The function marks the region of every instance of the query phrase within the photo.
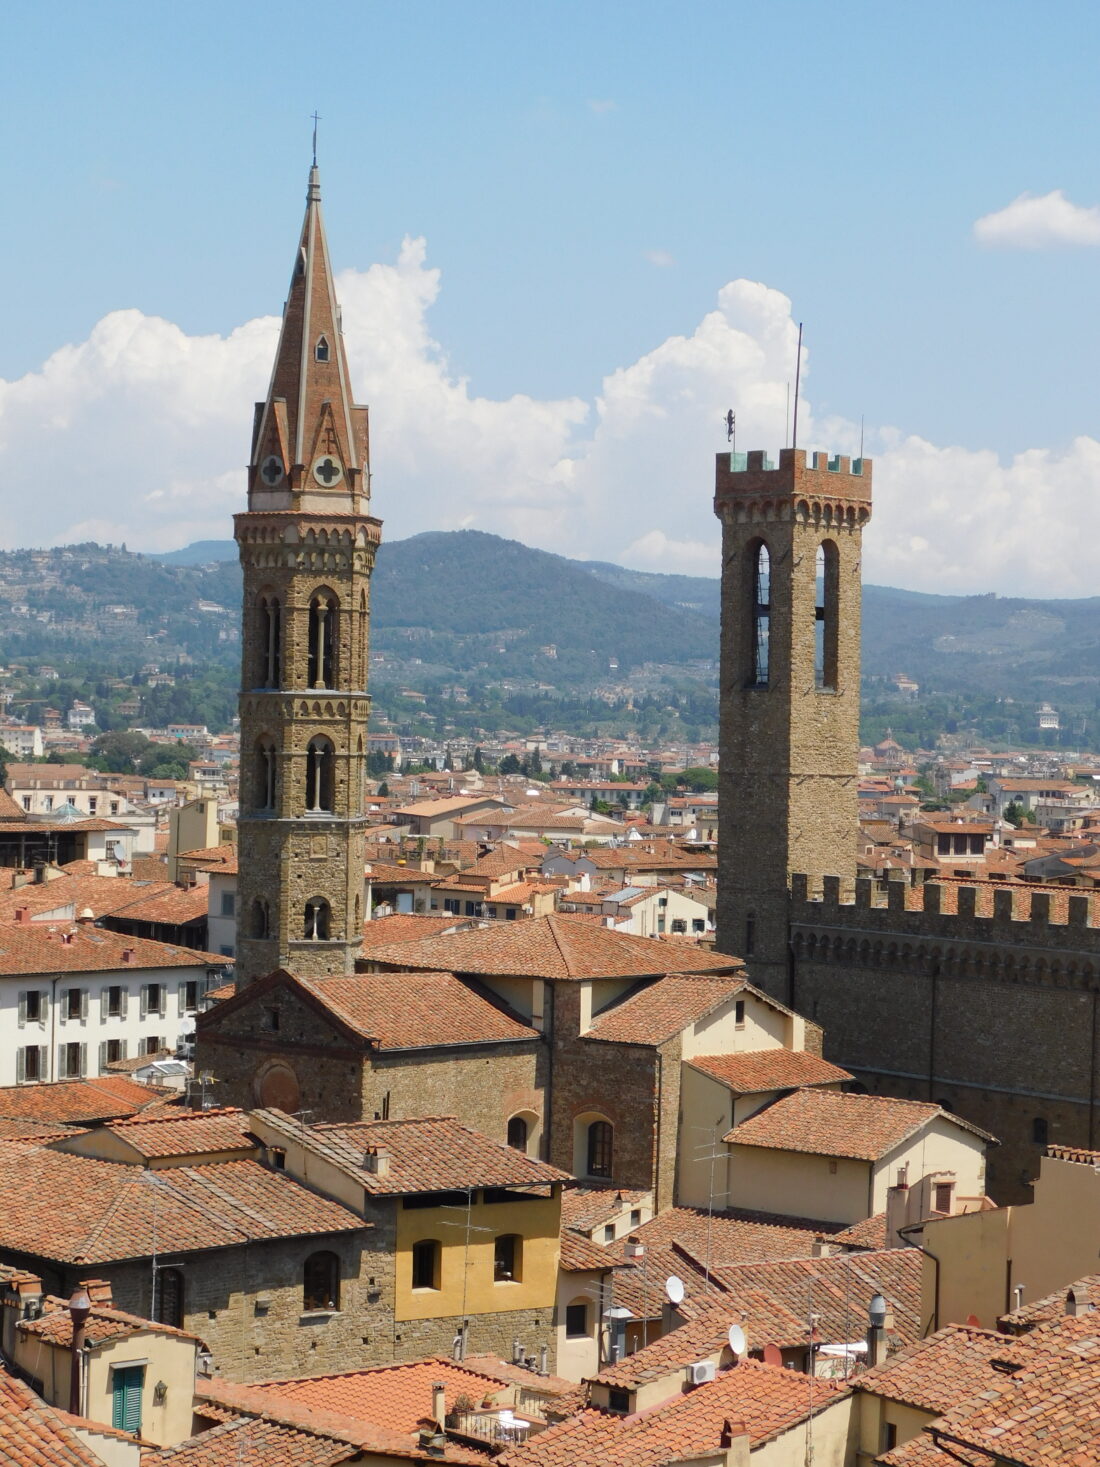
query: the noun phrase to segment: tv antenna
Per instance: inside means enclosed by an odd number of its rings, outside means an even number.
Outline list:
[[[803,325],[800,321],[798,328],[798,338],[793,416],[792,449],[797,449],[798,410],[799,402],[801,355],[802,347]]]

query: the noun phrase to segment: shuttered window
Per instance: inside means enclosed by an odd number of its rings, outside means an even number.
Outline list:
[[[117,1429],[134,1433],[140,1432],[142,1420],[142,1394],[144,1374],[144,1366],[113,1367],[111,1374],[112,1402],[112,1425]]]

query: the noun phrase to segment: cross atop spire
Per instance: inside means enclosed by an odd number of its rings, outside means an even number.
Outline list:
[[[367,409],[354,405],[322,214],[319,175],[315,156],[309,172],[305,212],[267,398],[257,405],[249,479],[249,508],[287,509],[338,508],[340,500],[351,513],[363,511],[369,490]]]
[[[321,120],[319,114],[315,111],[312,115],[313,126],[312,145],[312,164],[313,168],[317,168],[317,124]]]

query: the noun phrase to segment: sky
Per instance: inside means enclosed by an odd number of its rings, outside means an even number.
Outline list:
[[[330,249],[339,284],[356,396],[371,405],[374,505],[389,538],[468,526],[552,550],[655,570],[717,575],[720,537],[712,511],[713,455],[727,447],[723,416],[735,408],[739,449],[784,446],[799,321],[804,323],[799,446],[873,456],[875,514],[864,544],[864,579],[924,591],[1084,597],[1100,589],[1083,547],[1097,531],[1100,459],[1095,345],[1100,287],[1100,8],[1094,1],[890,4],[832,0],[502,3],[292,3],[6,0],[0,118],[6,137],[0,168],[8,222],[0,247],[0,547],[97,539],[155,551],[228,535],[243,498],[253,400],[264,393],[303,208],[314,109]]]

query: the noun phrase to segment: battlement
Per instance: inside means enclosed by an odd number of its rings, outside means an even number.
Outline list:
[[[790,913],[792,927],[842,929],[900,941],[955,941],[1075,950],[1090,956],[1100,955],[1100,892],[1074,891],[1067,888],[1018,886],[993,883],[929,882],[913,887],[905,880],[890,880],[884,893],[871,878],[857,878],[854,895],[842,898],[840,878],[827,876],[814,888],[804,874],[791,874]]]
[[[767,503],[774,507],[779,503],[793,507],[796,517],[820,519],[827,512],[842,514],[845,509],[858,511],[860,523],[869,518],[872,493],[872,459],[814,451],[809,457],[805,450],[786,448],[780,451],[778,465],[762,450],[716,454],[715,512],[721,516],[725,508]]]

